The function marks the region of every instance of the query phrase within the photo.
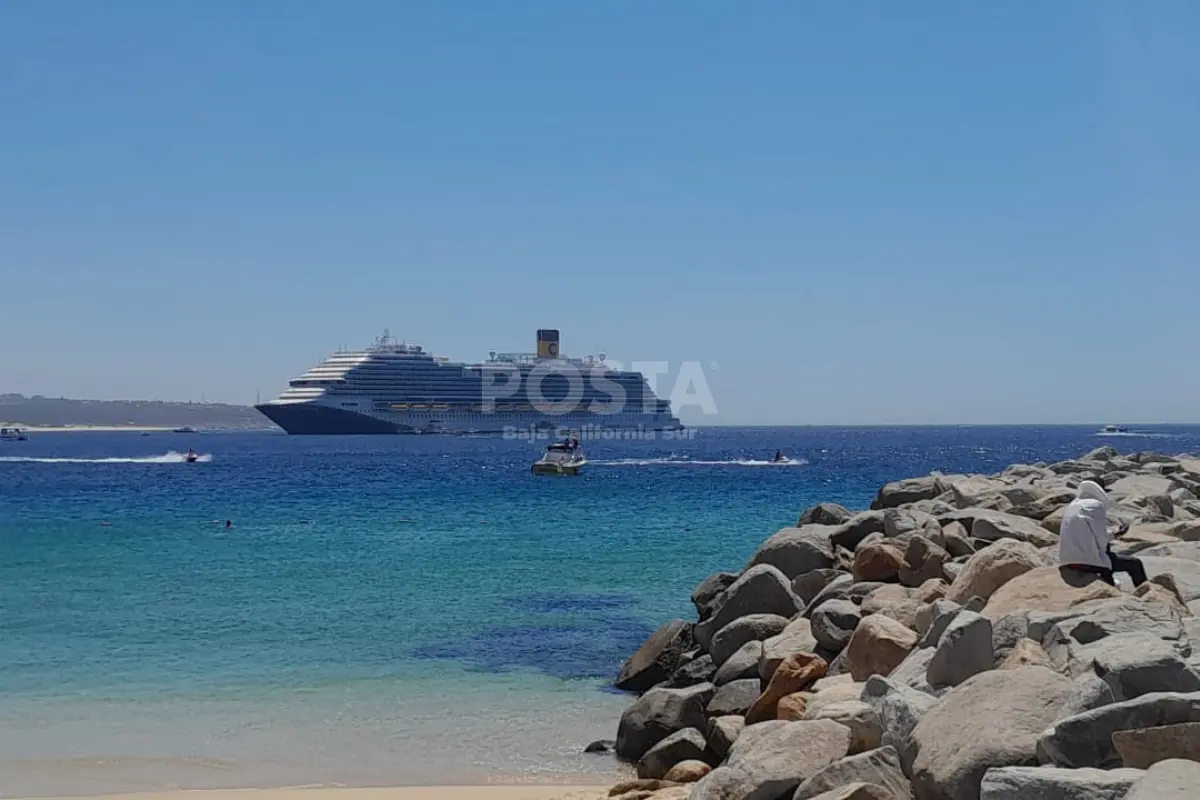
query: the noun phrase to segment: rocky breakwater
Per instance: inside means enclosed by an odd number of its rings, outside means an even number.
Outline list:
[[[615,685],[639,695],[621,717],[615,747],[618,757],[636,765],[638,778],[613,787],[610,796],[624,800],[986,800],[1181,800],[1200,796],[1200,617],[1200,512],[1200,459],[1151,453],[1121,455],[1107,446],[1061,464],[1012,465],[997,475],[934,475],[885,484],[868,510],[856,513],[827,502],[802,512],[796,527],[781,530],[763,542],[740,571],[715,573],[694,590],[697,619],[668,621],[624,666]],[[1063,511],[1084,479],[1099,481],[1118,504],[1111,516],[1130,523],[1114,550],[1140,557],[1153,580],[1135,591],[1057,566],[1057,534]]]

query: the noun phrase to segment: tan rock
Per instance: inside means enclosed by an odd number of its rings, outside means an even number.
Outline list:
[[[930,603],[934,601],[945,597],[950,585],[944,580],[939,578],[925,581],[911,594],[911,599],[915,600],[920,603]]]
[[[1145,728],[1115,731],[1111,736],[1113,745],[1121,757],[1126,768],[1147,769],[1160,761],[1171,759],[1181,759],[1200,762],[1200,721]]]
[[[943,575],[943,566],[951,557],[944,548],[922,536],[914,536],[909,542],[899,574],[899,580],[904,586],[918,587],[930,580],[940,580]]]
[[[919,612],[923,604],[915,599],[910,599],[884,609],[877,613],[899,622],[912,630],[916,631]]]
[[[1168,573],[1163,573],[1152,578],[1146,583],[1134,590],[1134,595],[1147,602],[1156,602],[1174,609],[1183,617],[1191,617],[1192,613],[1180,592],[1173,576]]]
[[[1028,571],[1010,580],[994,592],[981,613],[993,622],[1009,614],[1021,611],[1065,611],[1077,605],[1093,600],[1125,596],[1120,590],[1105,583],[1097,576],[1057,567],[1040,567]]]
[[[946,599],[963,605],[974,595],[986,601],[1003,585],[1018,576],[1043,565],[1041,554],[1035,546],[1026,542],[1009,539],[1002,539],[979,551],[969,559],[946,593]]]
[[[1009,670],[1025,666],[1042,666],[1053,669],[1055,668],[1052,661],[1041,645],[1029,639],[1020,639],[1013,647],[998,669]]]
[[[855,631],[846,649],[846,660],[849,671],[856,681],[864,681],[872,675],[887,675],[903,660],[916,644],[919,638],[915,630],[882,614],[873,614],[864,618]]]
[[[798,692],[783,697],[777,704],[776,719],[786,721],[802,721],[805,717],[808,700],[814,695],[810,692]]]
[[[914,590],[895,584],[889,584],[877,588],[865,597],[860,606],[861,611],[864,617],[869,615],[878,613],[901,602],[912,599]]]
[[[610,797],[617,797],[634,792],[642,791],[648,793],[675,786],[675,782],[669,782],[664,779],[634,779],[620,782],[611,787],[608,792]]]
[[[894,581],[898,579],[899,572],[905,562],[905,554],[903,550],[884,541],[864,545],[856,551],[852,565],[852,574],[856,582],[869,581]]]
[[[826,685],[819,689],[814,684],[812,695],[807,701],[805,719],[816,719],[823,708],[831,704],[860,699],[865,683],[851,681]],[[849,674],[844,677],[853,678]]]
[[[711,766],[703,761],[695,760],[685,760],[672,767],[666,774],[663,780],[678,783],[692,783],[698,781],[712,770]]]
[[[882,731],[880,723],[873,710],[868,704],[858,699],[851,699],[828,703],[818,708],[815,714],[807,719],[828,719],[843,725],[850,729],[852,738],[849,753],[853,755],[877,748],[881,745]]]
[[[776,718],[778,701],[788,695],[803,691],[826,674],[828,664],[821,658],[810,653],[799,653],[788,656],[780,663],[763,693],[748,711],[745,718],[747,725]]]

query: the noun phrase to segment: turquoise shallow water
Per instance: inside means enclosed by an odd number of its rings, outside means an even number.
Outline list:
[[[591,469],[577,480],[534,478],[526,470],[539,448],[529,442],[433,437],[302,438],[268,434],[42,434],[0,447],[0,793],[25,795],[183,787],[470,782],[502,776],[605,780],[615,775],[611,760],[579,753],[587,741],[611,737],[627,699],[605,688],[623,660],[664,618],[690,614],[690,589],[713,570],[740,567],[759,542],[819,499],[864,508],[881,482],[931,470],[991,471],[1012,462],[1068,458],[1107,441],[1121,449],[1197,450],[1197,428],[1149,428],[1137,436],[1101,438],[1090,428],[975,428],[702,430],[690,441],[600,441],[590,444]],[[170,453],[190,447],[211,457],[189,466]],[[786,467],[763,464],[778,446],[796,460]]]

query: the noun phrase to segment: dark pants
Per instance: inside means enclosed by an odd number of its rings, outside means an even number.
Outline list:
[[[1115,572],[1122,572],[1128,574],[1135,588],[1147,582],[1147,576],[1142,562],[1137,558],[1120,556],[1113,553],[1110,548],[1107,552],[1113,569],[1108,569],[1087,565],[1071,565],[1072,569],[1097,574],[1108,584],[1116,586],[1115,577]]]

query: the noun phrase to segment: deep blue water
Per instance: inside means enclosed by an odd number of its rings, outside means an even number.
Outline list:
[[[28,442],[0,442],[0,720],[69,699],[112,709],[121,702],[243,702],[262,712],[271,698],[368,686],[399,692],[404,685],[453,693],[502,685],[536,687],[611,714],[621,700],[602,693],[624,658],[666,617],[693,614],[688,600],[693,586],[714,570],[740,568],[759,542],[820,499],[865,508],[882,482],[932,471],[990,472],[1014,462],[1068,459],[1106,442],[1124,450],[1200,450],[1200,428],[1145,428],[1146,436],[1099,437],[1095,427],[952,427],[948,428],[702,429],[689,441],[599,441],[587,443],[592,465],[577,479],[533,477],[527,469],[544,443],[449,437],[289,437],[279,434],[35,433]],[[90,753],[87,723],[64,735],[73,753]],[[212,459],[189,465],[166,453],[190,447]],[[765,465],[777,447],[798,462],[791,466]]]

